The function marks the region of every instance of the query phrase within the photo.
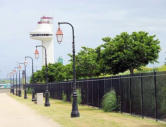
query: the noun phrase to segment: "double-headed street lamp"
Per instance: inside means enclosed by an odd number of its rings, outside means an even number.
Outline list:
[[[67,22],[58,22],[58,25],[59,27],[56,34],[58,43],[61,43],[63,38],[63,33],[60,28],[61,23],[62,24],[66,24],[71,26],[72,30],[72,34],[73,42],[72,40],[73,55],[73,97],[72,108],[71,117],[79,117],[80,115],[78,109],[77,99],[76,84],[76,76],[75,61],[75,40],[74,29],[73,25]]]
[[[35,54],[35,58],[38,59],[39,55],[39,51],[37,49],[38,47],[42,47],[45,51],[45,64],[46,78],[45,76],[46,80],[46,84],[45,97],[45,104],[46,108],[48,106],[50,106],[49,100],[49,96],[48,85],[48,72],[47,59],[47,52],[46,47],[45,47],[42,45],[37,45],[36,47]]]
[[[29,56],[25,56],[25,62],[28,63],[26,62],[27,58],[31,59],[32,71],[32,81],[31,79],[32,83],[33,84],[34,84],[34,80],[33,75],[34,71],[33,64],[33,58]],[[33,88],[32,90],[32,101],[36,101],[35,96],[35,92]]]

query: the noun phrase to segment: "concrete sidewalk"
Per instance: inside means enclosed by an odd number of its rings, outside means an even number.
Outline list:
[[[0,127],[60,127],[60,125],[59,125],[53,121],[45,117],[38,114],[34,111],[25,105],[18,102],[5,93],[0,93]]]

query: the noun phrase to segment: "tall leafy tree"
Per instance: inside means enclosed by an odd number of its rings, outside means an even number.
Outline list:
[[[57,63],[53,64],[48,64],[48,81],[50,82],[61,81],[66,80],[70,78],[68,74],[67,68],[61,63]],[[44,65],[41,70],[34,73],[34,81],[37,83],[46,82],[46,70]]]
[[[57,63],[53,64],[49,64],[48,67],[48,74],[49,82],[60,81],[61,81],[65,80],[66,76],[65,68],[63,64],[61,63]],[[45,71],[45,67],[44,66],[42,70],[44,71],[42,72],[45,72],[44,69]]]
[[[72,64],[70,62],[68,65],[67,63],[64,67],[65,75],[65,80],[72,80],[73,78],[73,71]]]
[[[40,83],[44,82],[44,76],[41,70],[37,70],[39,71],[34,72],[33,77],[35,83]],[[32,78],[31,76],[30,82],[32,83]]]
[[[95,49],[90,48],[86,47],[82,47],[82,48],[78,53],[77,55],[76,53],[76,65],[77,79],[91,77],[95,77],[99,75],[100,75],[99,64],[96,62],[97,58],[97,54]],[[69,54],[69,55],[71,58],[71,63],[72,61],[72,55]]]
[[[134,32],[131,34],[126,33],[128,32],[124,32],[114,38],[106,37],[102,39],[105,43],[99,47],[98,47],[100,50],[100,62],[105,66],[107,73],[117,74],[118,73],[123,72],[127,70],[130,70],[131,75],[132,74],[134,73],[134,69],[138,69],[139,67],[147,65],[149,63],[157,62],[159,51],[160,53],[160,44],[159,46],[160,41],[154,37],[156,36],[154,35],[150,35],[146,32],[141,31],[139,32]]]

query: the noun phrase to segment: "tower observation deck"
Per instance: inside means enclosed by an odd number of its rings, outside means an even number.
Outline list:
[[[44,17],[41,17],[39,22],[37,23],[37,27],[34,31],[30,32],[30,38],[32,39],[41,41],[43,46],[46,47],[47,53],[47,59],[48,63],[54,63],[54,43],[53,39],[54,41],[53,36],[54,36],[53,31],[53,19],[52,17],[48,17],[42,16]],[[44,66],[45,64],[45,58],[44,49],[42,49],[42,62]]]

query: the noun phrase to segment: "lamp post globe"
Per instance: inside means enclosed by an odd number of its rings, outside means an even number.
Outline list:
[[[59,27],[56,33],[57,41],[59,43],[61,43],[63,38],[63,33],[61,29],[59,28],[61,27]]]
[[[38,59],[39,57],[39,50],[38,52],[37,47],[34,54],[35,54],[35,59]]]

